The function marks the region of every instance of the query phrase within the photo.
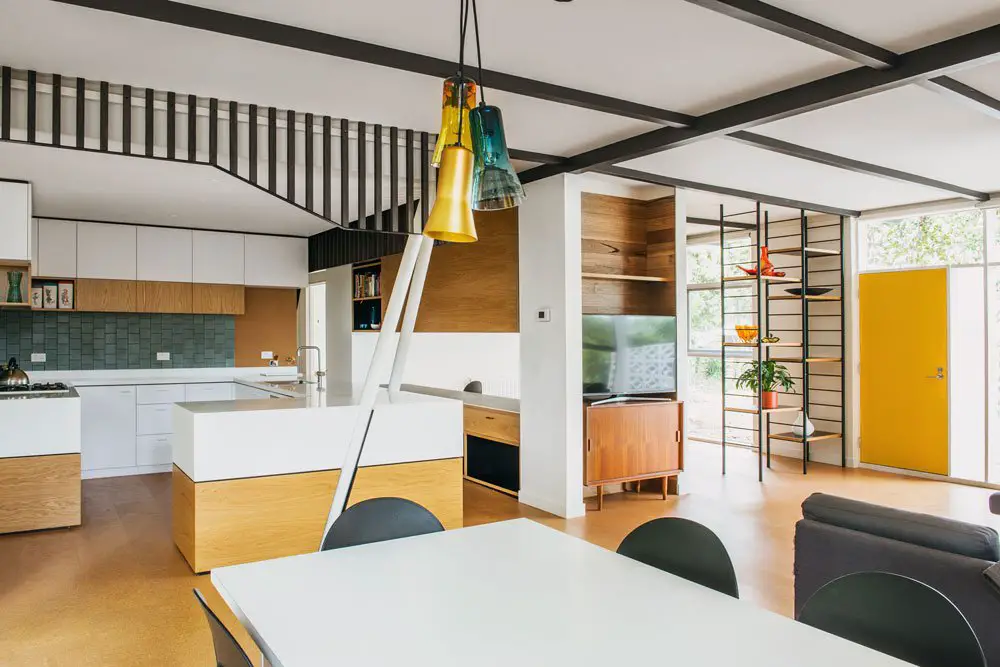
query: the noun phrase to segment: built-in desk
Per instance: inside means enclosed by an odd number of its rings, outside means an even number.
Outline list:
[[[468,480],[517,498],[520,484],[519,448],[520,442],[520,403],[518,399],[416,385],[403,384],[400,390],[464,401],[464,477]]]

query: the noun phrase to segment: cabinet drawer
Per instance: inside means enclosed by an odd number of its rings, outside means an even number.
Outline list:
[[[233,396],[233,388],[232,383],[202,383],[198,384],[189,384],[185,386],[186,401],[191,402],[224,401],[232,400]]]
[[[147,466],[168,464],[172,462],[172,456],[171,435],[165,434],[163,435],[150,435],[138,436],[136,439],[136,464],[140,466]]]
[[[164,384],[162,385],[141,385],[137,387],[137,403],[141,405],[150,404],[160,404],[180,402],[185,402],[185,385],[179,384]]]
[[[519,414],[515,413],[491,410],[467,405],[464,409],[464,429],[466,433],[472,434],[492,440],[514,444],[519,444],[520,436],[520,429]]]
[[[153,435],[168,434],[172,433],[172,418],[173,404],[154,404],[152,405],[141,405],[137,407],[137,435]]]

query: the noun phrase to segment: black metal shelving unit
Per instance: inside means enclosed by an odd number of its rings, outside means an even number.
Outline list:
[[[758,202],[754,211],[727,215],[720,205],[720,242],[722,331],[721,352],[722,402],[722,473],[726,474],[726,452],[731,428],[753,431],[757,434],[758,478],[763,481],[764,464],[771,468],[771,440],[799,443],[802,448],[803,474],[807,474],[811,442],[839,439],[841,443],[841,465],[846,467],[846,441],[843,435],[846,423],[846,371],[844,357],[846,338],[844,319],[845,272],[843,263],[845,220],[841,215],[837,222],[810,226],[806,210],[799,211],[798,228],[794,233],[772,234],[772,226],[794,222],[796,218],[772,221]],[[767,359],[801,366],[800,375],[794,375],[801,397],[801,405],[789,404],[788,394],[782,392],[777,409],[762,409],[760,390],[762,369],[758,363],[757,396],[727,392],[730,367]],[[727,218],[755,213],[756,228],[750,232],[750,242],[742,246],[727,246]],[[834,363],[839,366],[839,405],[817,399],[811,387],[813,377],[836,377],[836,373],[822,372]],[[775,277],[738,275],[734,269],[738,263],[759,267],[761,246],[767,246],[776,268],[798,276]],[[758,331],[756,340],[751,342],[734,341],[732,317],[753,315]],[[805,436],[805,418],[815,409],[839,409],[839,419],[824,417],[815,420],[836,425],[836,430],[818,428],[811,435]],[[756,415],[755,429],[730,425],[726,416],[740,413]],[[799,302],[799,313],[772,313],[771,301]],[[791,422],[781,421],[782,415],[803,414],[803,436],[794,435]],[[813,268],[811,259],[838,257],[836,268]],[[802,290],[800,295],[776,293],[771,288],[797,284]],[[839,288],[839,294],[809,295],[805,292],[811,287]],[[726,261],[738,248],[747,248],[752,252],[745,261]],[[812,333],[813,322],[837,317],[837,327],[824,327]],[[798,319],[799,328],[787,325],[773,326],[771,318]],[[731,300],[744,300],[752,305],[749,310],[731,310],[729,304]],[[755,399],[752,407],[733,405],[727,400],[735,397]],[[836,281],[820,280],[818,284],[810,284],[811,276],[836,273]],[[801,339],[765,344],[761,339],[776,335]],[[729,357],[727,350],[749,349],[754,357]],[[727,294],[727,287],[741,286],[740,294]],[[839,312],[831,312],[824,304],[839,303]],[[823,312],[813,312],[809,306],[824,303]],[[815,389],[831,400],[832,389]],[[799,245],[784,245],[783,239],[796,238]],[[798,257],[799,264],[783,262],[785,257]],[[832,352],[812,354],[815,349],[836,350]],[[772,433],[772,426],[786,428]],[[837,342],[828,340],[836,333]],[[836,228],[835,238],[828,230]],[[783,355],[773,350],[785,350]]]

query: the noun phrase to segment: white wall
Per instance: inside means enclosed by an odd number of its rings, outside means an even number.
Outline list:
[[[686,255],[687,237],[687,202],[688,192],[678,189],[675,193],[675,258],[676,296],[675,300],[677,345],[676,382],[678,400],[683,401],[688,397],[688,316]]]
[[[953,267],[948,270],[947,290],[948,310],[948,368],[947,372],[949,415],[949,438],[950,476],[962,479],[981,481],[987,478],[984,447],[986,440],[986,382],[984,290],[983,266],[972,267]],[[928,374],[932,374],[934,369],[928,369]]]
[[[519,211],[519,285],[532,287],[520,289],[521,477],[520,501],[563,517],[582,516],[585,511],[583,499],[581,324],[581,193],[583,178],[573,175],[563,175],[529,184],[526,188],[527,198]],[[538,311],[548,309],[549,321],[538,321]]]
[[[519,367],[520,349],[518,333],[414,333],[402,383],[439,387],[447,389],[461,390],[470,380],[480,380],[484,386],[484,393],[515,398],[520,397]],[[367,376],[378,333],[353,333],[351,353],[352,381],[361,384]],[[381,383],[388,383],[390,367],[382,371]]]

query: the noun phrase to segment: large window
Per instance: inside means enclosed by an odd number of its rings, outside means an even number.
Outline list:
[[[862,270],[879,270],[918,267],[978,264],[983,262],[984,230],[981,210],[971,210],[958,212],[873,221],[866,224],[862,236]]]

